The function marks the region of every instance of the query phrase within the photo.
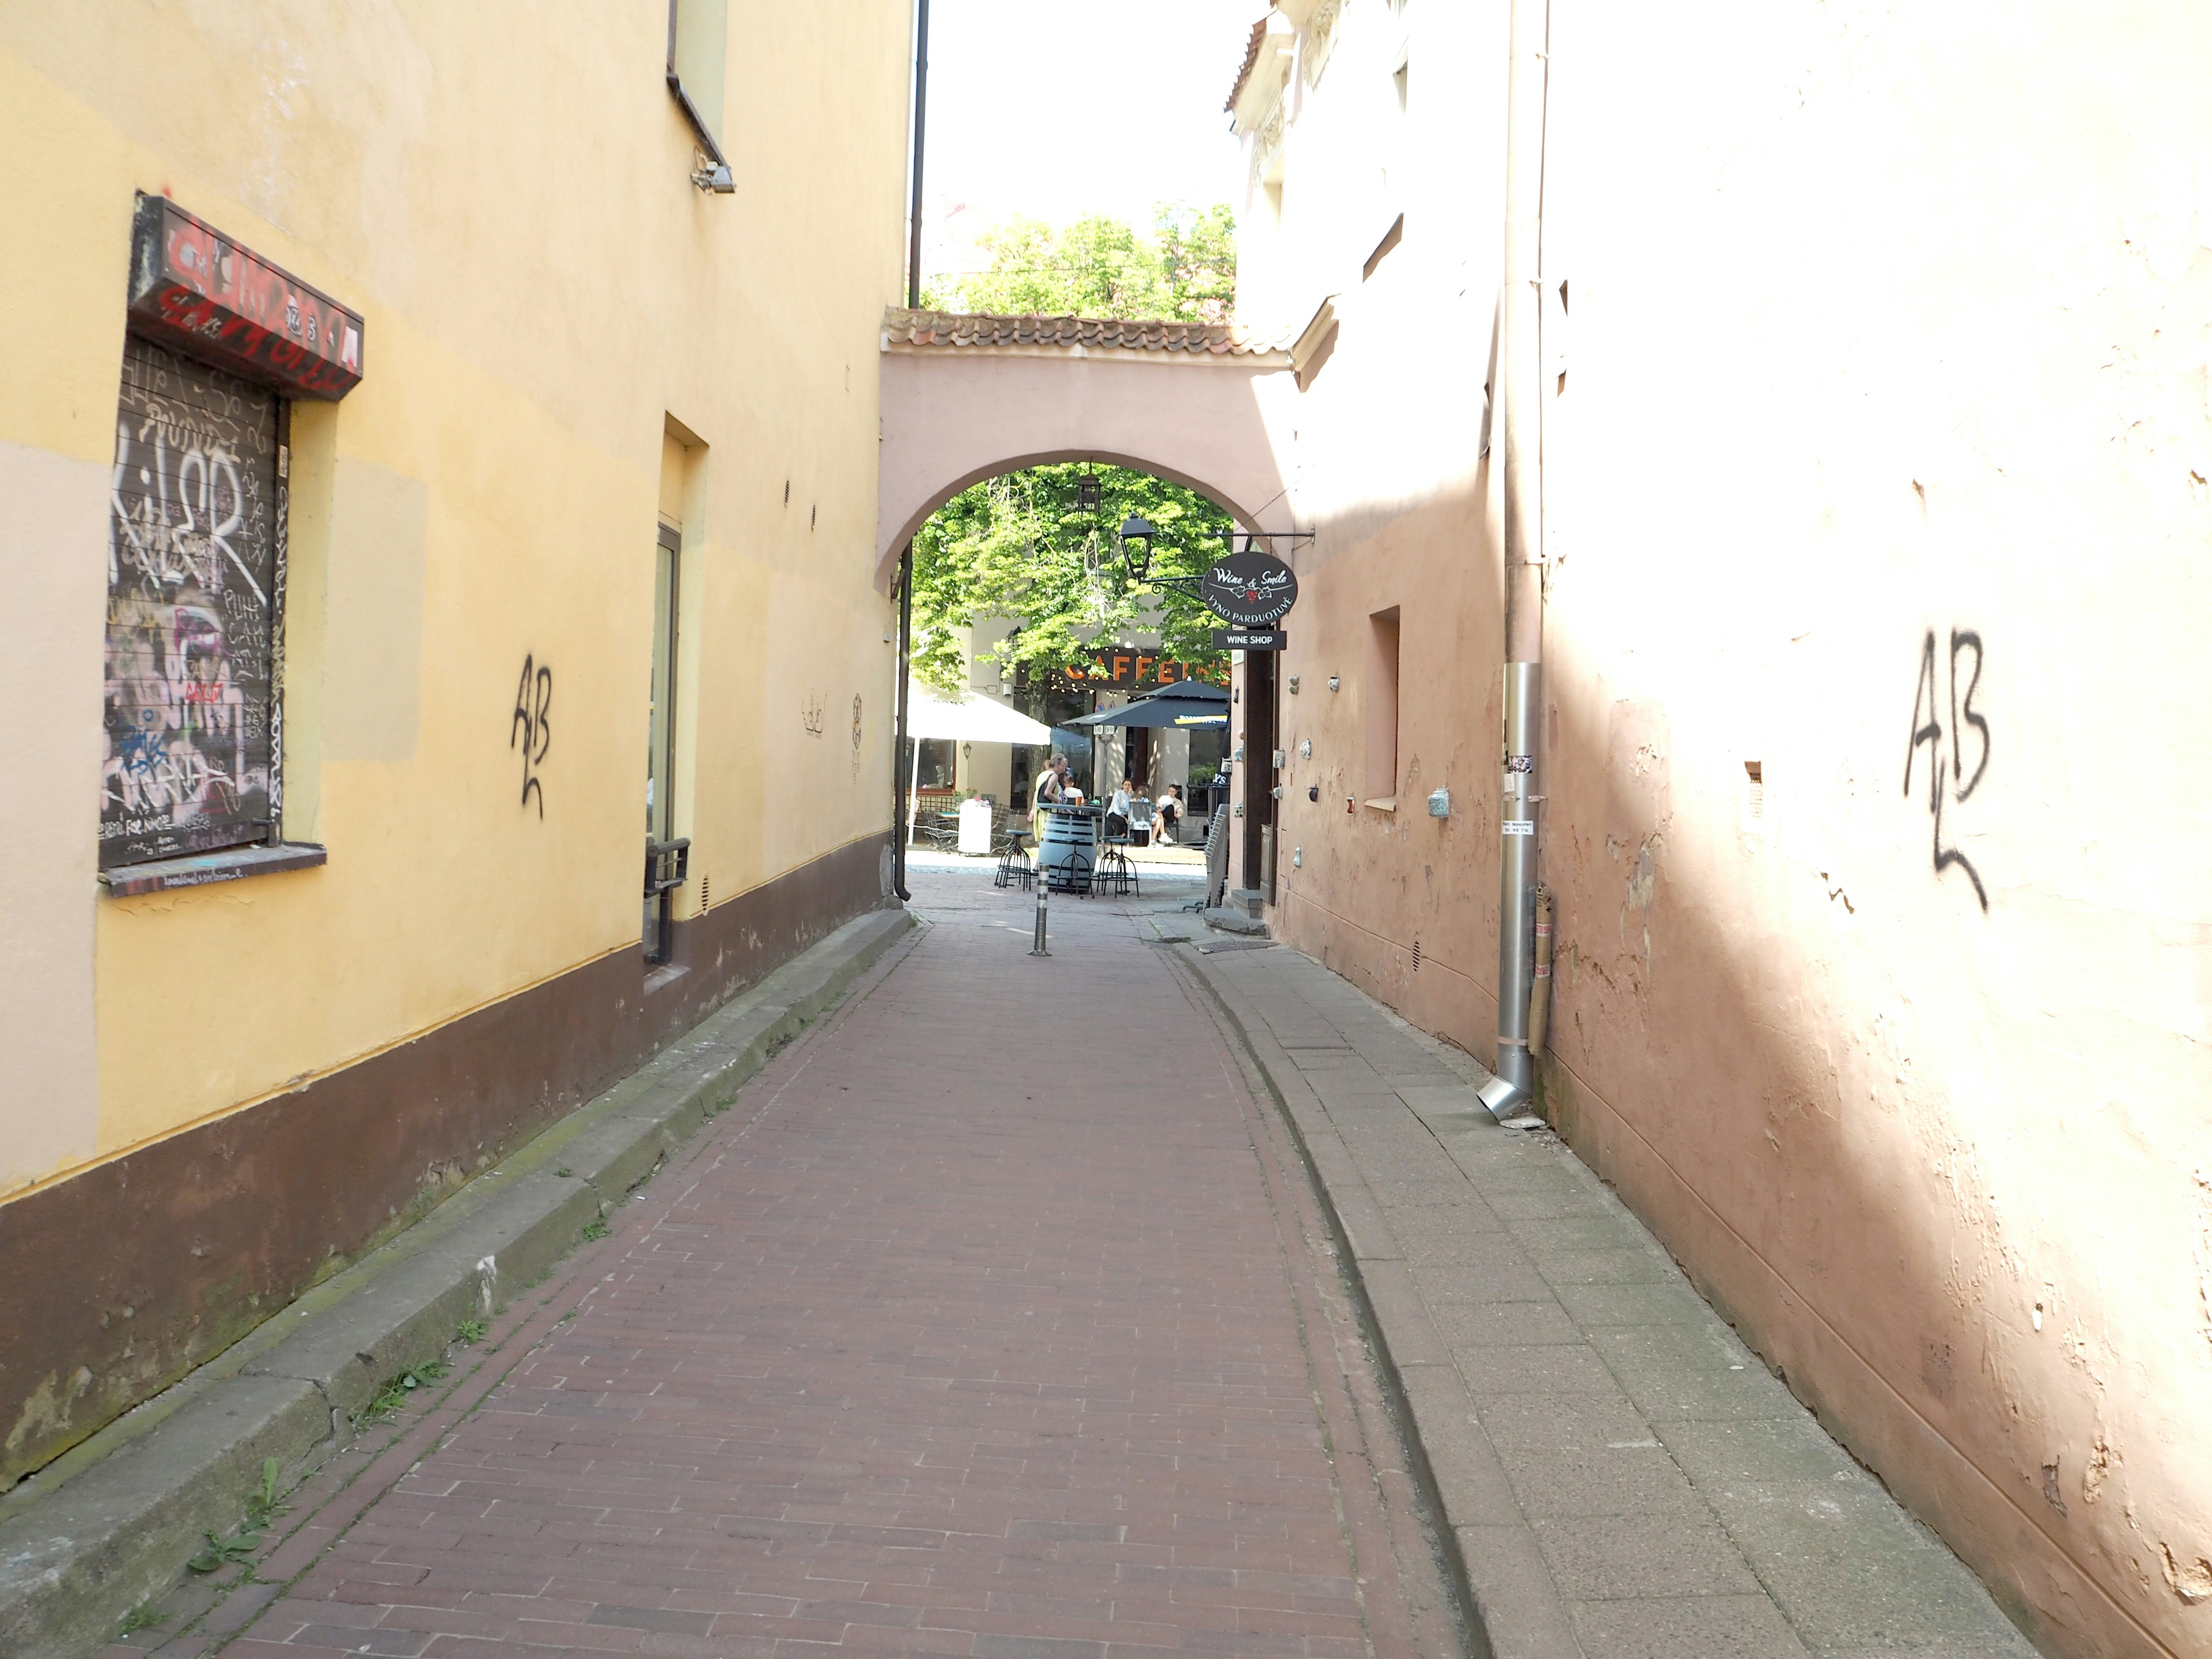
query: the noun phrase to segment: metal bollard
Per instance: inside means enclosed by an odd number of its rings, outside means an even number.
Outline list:
[[[1032,950],[1029,953],[1032,957],[1050,956],[1048,947],[1048,902],[1049,884],[1048,866],[1045,860],[1042,837],[1039,836],[1035,884],[1036,896]]]

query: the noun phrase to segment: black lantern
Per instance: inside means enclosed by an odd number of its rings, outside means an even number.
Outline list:
[[[1079,476],[1077,481],[1076,506],[1080,512],[1096,513],[1103,504],[1103,493],[1099,479],[1094,475],[1086,473]]]
[[[1141,516],[1132,514],[1124,523],[1120,532],[1122,557],[1132,580],[1141,583],[1146,580],[1153,552],[1152,541],[1157,533],[1153,526]],[[1141,561],[1133,544],[1141,543]]]

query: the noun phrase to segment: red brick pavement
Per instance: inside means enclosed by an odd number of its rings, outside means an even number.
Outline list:
[[[229,1656],[767,1655],[849,1649],[1015,1659],[1101,1659],[1169,1651],[1265,1656],[1449,1653],[1457,1645],[1372,1375],[1301,1176],[1220,1033],[1127,907],[1055,900],[1052,959],[1028,957],[1029,901],[964,876],[915,872],[918,911],[933,924],[824,1027],[783,1054],[551,1288],[509,1316],[517,1360],[472,1411],[459,1407],[361,1476],[358,1518],[279,1547],[315,1561],[225,1648]]]

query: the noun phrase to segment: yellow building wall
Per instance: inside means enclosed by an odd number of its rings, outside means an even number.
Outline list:
[[[550,11],[523,3],[155,7],[92,0],[0,14],[0,206],[19,233],[0,240],[0,286],[27,326],[0,343],[0,441],[34,458],[7,465],[68,537],[37,550],[76,574],[38,626],[65,672],[38,720],[58,735],[32,856],[39,881],[70,896],[22,939],[0,932],[3,1005],[50,963],[97,959],[96,1008],[45,992],[65,1029],[26,1039],[0,1088],[0,1140],[47,1150],[0,1167],[0,1190],[43,1182],[329,1073],[600,957],[637,950],[654,530],[669,418],[699,438],[685,508],[678,821],[696,843],[678,915],[695,914],[703,873],[717,905],[888,826],[891,609],[870,586],[876,477],[876,331],[899,285],[909,24],[903,6],[732,7],[722,145],[736,164],[734,196],[693,187],[694,139],[663,82],[667,14],[655,3]],[[287,837],[326,843],[326,867],[131,899],[94,898],[106,502],[134,191],[161,193],[366,315],[365,380],[337,406],[295,404],[286,678]],[[513,716],[525,659],[553,670],[550,744],[528,801]],[[97,1118],[70,1139],[40,1093],[97,1060]]]

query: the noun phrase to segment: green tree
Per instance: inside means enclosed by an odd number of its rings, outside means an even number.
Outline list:
[[[969,672],[954,630],[990,617],[1018,617],[1024,624],[990,654],[1003,671],[1023,665],[1042,674],[1077,661],[1090,641],[1139,629],[1159,632],[1164,656],[1198,662],[1217,661],[1210,634],[1218,623],[1188,593],[1131,578],[1118,539],[1118,527],[1133,513],[1158,529],[1150,577],[1194,578],[1217,552],[1232,521],[1222,509],[1194,490],[1129,469],[1069,462],[1028,469],[970,486],[933,514],[915,538],[913,670],[917,679],[949,692],[966,687]],[[1099,480],[1101,504],[1094,512],[1079,506],[1079,480],[1087,474]]]
[[[1145,236],[1122,221],[1093,214],[1058,229],[1036,218],[1015,217],[984,234],[978,241],[991,260],[984,271],[929,284],[924,298],[933,308],[1004,314],[1037,314],[1218,322],[1230,319],[1236,282],[1234,216],[1226,204],[1206,208],[1163,204],[1157,206],[1152,233]]]
[[[1155,235],[1172,316],[1210,322],[1228,322],[1233,315],[1237,271],[1235,217],[1228,204],[1223,204],[1207,209],[1163,206],[1156,211]]]
[[[969,672],[954,630],[996,617],[1021,617],[1023,626],[992,653],[1000,668],[1048,672],[1075,662],[1088,642],[1139,629],[1161,634],[1164,655],[1194,662],[1218,663],[1210,636],[1217,621],[1188,593],[1130,579],[1118,543],[1118,527],[1133,514],[1157,527],[1152,577],[1194,577],[1218,549],[1231,517],[1198,492],[1139,471],[1102,465],[1064,464],[1029,469],[970,486],[935,513],[915,540],[913,671],[919,680],[949,692],[966,686]],[[981,239],[992,258],[985,272],[928,288],[924,302],[937,309],[1214,322],[1229,320],[1235,293],[1235,223],[1230,208],[1161,204],[1150,237],[1104,216],[1090,216],[1059,230],[1036,219],[1012,219]],[[1078,481],[1086,474],[1099,479],[1102,504],[1093,512],[1078,506]]]

